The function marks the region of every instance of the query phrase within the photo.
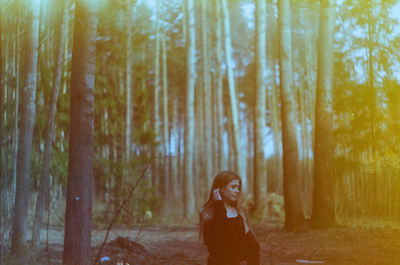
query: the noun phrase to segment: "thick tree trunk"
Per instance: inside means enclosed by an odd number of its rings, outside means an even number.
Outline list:
[[[36,89],[37,73],[38,51],[39,23],[40,4],[36,5],[28,5],[29,10],[28,14],[25,53],[24,87],[22,94],[21,125],[20,132],[17,168],[16,191],[13,220],[11,251],[18,256],[22,255],[24,250],[24,242],[26,231],[26,220],[29,197],[29,183],[32,145],[33,129],[35,119],[36,105]]]
[[[264,219],[264,214],[266,197],[267,193],[266,170],[265,154],[264,149],[265,145],[266,109],[266,0],[256,0],[256,30],[255,35],[256,41],[255,45],[256,67],[255,74],[256,82],[254,96],[254,173],[254,212],[259,218]]]
[[[228,74],[229,93],[232,118],[233,136],[233,145],[234,159],[235,169],[242,178],[242,191],[245,195],[247,192],[247,181],[244,163],[245,162],[242,156],[242,153],[240,137],[239,112],[236,91],[234,73],[233,68],[231,40],[230,21],[227,0],[222,0],[222,15],[224,27],[224,37],[225,49],[226,63]]]
[[[294,99],[294,93],[292,81],[292,61],[291,46],[290,7],[289,0],[278,0],[280,51],[280,77],[282,132],[283,158],[283,173],[285,208],[285,229],[289,230],[293,230],[297,228],[302,224],[303,220],[302,204],[300,196],[299,181],[298,151],[297,136],[297,126],[296,105]]]
[[[57,20],[55,24],[60,27],[59,30],[55,30],[55,42],[57,46],[55,54],[55,65],[53,79],[53,89],[51,98],[45,137],[45,144],[43,156],[43,162],[41,170],[39,190],[36,202],[36,207],[32,237],[32,246],[35,250],[40,247],[40,233],[42,222],[45,201],[47,201],[49,194],[49,173],[51,157],[55,126],[55,117],[57,104],[61,81],[63,62],[63,54],[65,42],[65,35],[67,24],[66,24],[68,13],[68,1],[58,1],[56,8],[58,8],[56,18]]]
[[[332,101],[333,59],[334,23],[335,5],[333,0],[323,0],[321,6],[318,58],[317,88],[316,101],[316,117],[314,159],[314,178],[313,201],[312,222],[314,226],[324,228],[330,227],[335,225],[335,208],[334,187],[335,185],[333,163],[333,154],[334,150]]]
[[[187,74],[186,97],[186,112],[185,135],[185,144],[184,167],[184,189],[183,193],[184,207],[184,215],[187,219],[193,217],[195,213],[195,203],[193,181],[193,155],[194,133],[194,103],[195,81],[196,70],[195,59],[195,26],[194,5],[193,0],[186,0],[187,32],[187,52],[186,56],[187,64]]]
[[[89,1],[77,1],[75,9],[75,23],[73,49],[72,53],[71,82],[70,125],[70,135],[69,156],[65,229],[63,265],[87,265],[91,264],[91,217],[92,195],[93,162],[94,148],[94,90],[96,47],[97,21],[97,0]]]

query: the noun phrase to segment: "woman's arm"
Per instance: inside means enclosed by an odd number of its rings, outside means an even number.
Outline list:
[[[227,231],[228,226],[227,225],[228,220],[226,214],[226,210],[222,200],[216,200],[214,203],[214,208],[213,217],[205,224],[204,231],[204,242],[208,247],[209,253],[217,253],[226,250],[226,245],[230,242],[228,242],[228,236],[229,231]]]

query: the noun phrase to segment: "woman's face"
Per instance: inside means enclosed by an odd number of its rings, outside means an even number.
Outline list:
[[[228,202],[235,202],[239,199],[240,195],[240,183],[238,179],[235,179],[231,181],[222,189],[222,198]]]

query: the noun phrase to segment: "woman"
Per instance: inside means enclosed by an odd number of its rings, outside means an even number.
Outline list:
[[[200,234],[208,248],[209,254],[208,265],[237,265],[241,264],[254,265],[259,265],[259,246],[255,239],[253,234],[249,227],[245,213],[243,209],[239,207],[238,202],[241,192],[241,179],[236,173],[229,171],[222,171],[215,176],[211,191],[208,200],[203,207],[200,213]]]

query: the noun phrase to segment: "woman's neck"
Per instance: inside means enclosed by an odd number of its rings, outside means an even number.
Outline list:
[[[226,202],[224,202],[224,205],[227,212],[227,217],[230,218],[236,217],[238,215],[238,211],[237,211],[236,207],[235,207],[230,204]]]

